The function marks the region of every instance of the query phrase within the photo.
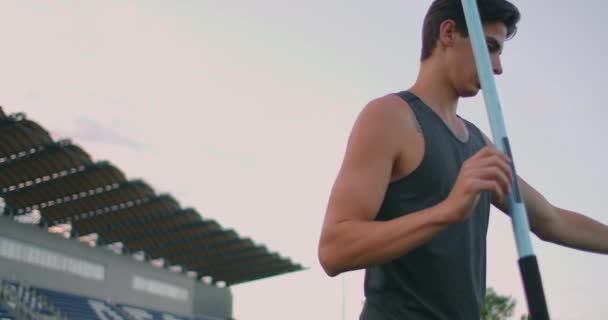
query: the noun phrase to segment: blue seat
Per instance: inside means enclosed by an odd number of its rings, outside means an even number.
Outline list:
[[[117,307],[121,309],[124,313],[136,320],[226,320],[226,319],[202,315],[189,317],[183,316],[179,316],[172,313],[155,310],[150,309],[141,307],[137,307],[124,304],[117,304]]]
[[[0,305],[0,320],[15,320],[16,318],[11,312]]]
[[[119,320],[127,320],[111,305],[102,300],[69,294],[47,289],[37,288],[38,292],[46,296],[50,302],[57,306],[60,309],[71,319],[104,320],[102,319]]]
[[[140,307],[137,307],[121,304],[116,305],[125,313],[131,317],[136,320],[190,320],[190,318],[176,315],[171,313],[158,311]]]

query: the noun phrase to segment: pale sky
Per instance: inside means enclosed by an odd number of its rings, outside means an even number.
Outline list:
[[[329,192],[340,164],[352,122],[368,101],[379,96],[409,88],[418,73],[421,21],[431,1],[329,1],[227,0],[53,1],[7,0],[0,2],[0,103],[7,112],[23,112],[52,132],[55,138],[71,138],[98,160],[109,160],[133,179],[142,178],[158,192],[171,193],[183,207],[194,207],[206,217],[310,268],[308,270],[232,287],[236,319],[357,319],[363,302],[361,270],[333,278],[326,277],[317,262],[316,247]],[[608,158],[607,109],[603,105],[606,39],[603,23],[608,6],[603,0],[589,0],[578,6],[567,0],[517,0],[523,16],[517,36],[507,43],[503,56],[504,74],[496,79],[518,172],[555,205],[578,211],[608,224],[608,212],[603,204]],[[608,319],[608,307],[605,302],[607,257],[548,244],[534,239],[552,319],[567,320]],[[488,285],[517,299],[517,319],[526,309],[510,222],[503,214],[493,211],[489,233]],[[481,96],[461,101],[460,113],[491,135]]]

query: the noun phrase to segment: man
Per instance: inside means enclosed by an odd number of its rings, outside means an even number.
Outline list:
[[[362,111],[353,127],[343,162],[331,193],[319,245],[319,260],[330,277],[351,270],[366,269],[365,282],[366,302],[360,319],[410,319],[465,320],[478,319],[485,294],[486,238],[490,203],[504,211],[504,200],[513,179],[508,158],[494,148],[486,136],[475,126],[457,115],[457,107],[460,97],[476,96],[480,86],[460,0],[434,0],[426,16],[423,28],[423,44],[420,71],[417,79],[409,90],[372,100]],[[555,207],[522,179],[518,178],[526,204],[532,231],[541,239],[574,248],[608,254],[608,227],[581,214]],[[507,0],[478,0],[479,6],[494,72],[498,75],[502,73],[500,58],[504,42],[515,33],[520,16],[518,9]]]

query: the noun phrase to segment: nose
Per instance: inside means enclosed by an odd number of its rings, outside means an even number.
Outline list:
[[[500,75],[503,73],[502,64],[501,66],[500,56],[497,54],[493,55],[492,56],[492,63],[493,71],[495,75]]]

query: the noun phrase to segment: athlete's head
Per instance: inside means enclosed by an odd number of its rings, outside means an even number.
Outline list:
[[[473,96],[479,91],[479,83],[472,50],[468,35],[462,4],[460,0],[435,0],[431,5],[424,19],[421,58],[422,63],[434,59],[433,63],[439,63],[441,70],[445,71],[445,75],[447,80],[461,96]],[[490,53],[493,69],[496,74],[502,73],[502,68],[500,60],[500,56],[504,42],[514,36],[517,30],[517,24],[520,18],[519,10],[513,4],[506,0],[477,0],[478,5]]]

